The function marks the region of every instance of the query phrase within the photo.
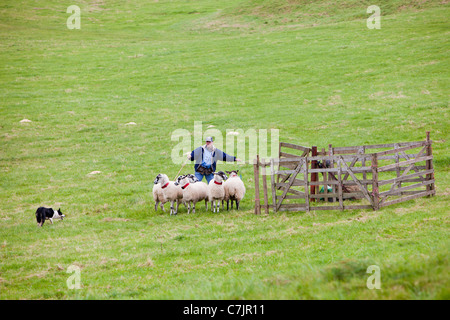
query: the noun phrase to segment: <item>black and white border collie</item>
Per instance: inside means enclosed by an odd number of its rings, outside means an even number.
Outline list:
[[[53,225],[53,219],[59,219],[64,220],[62,219],[66,216],[63,214],[59,208],[57,211],[51,208],[39,207],[36,212],[36,215],[37,225],[41,227],[44,224],[45,220],[49,220]]]

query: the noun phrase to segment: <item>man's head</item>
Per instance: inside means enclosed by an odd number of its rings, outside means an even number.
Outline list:
[[[206,145],[206,147],[209,149],[207,150],[211,150],[213,147],[213,139],[212,137],[208,137],[205,139]]]
[[[208,145],[208,143],[213,143],[213,138],[211,137],[207,137],[205,140],[205,141]]]

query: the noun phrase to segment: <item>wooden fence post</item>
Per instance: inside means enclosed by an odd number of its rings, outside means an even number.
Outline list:
[[[279,148],[278,159],[282,158],[281,157],[281,141],[279,144]],[[281,175],[277,174],[277,179],[276,183],[279,183],[280,181],[280,176]],[[278,162],[278,169],[276,170],[280,171],[280,162]]]
[[[343,198],[342,181],[342,164],[340,159],[338,162],[338,193],[339,205],[341,212],[343,209]]]
[[[254,163],[254,170],[255,190],[255,214],[260,214],[260,201],[259,178],[259,155],[257,155],[256,163]]]
[[[329,156],[333,156],[333,151],[332,144],[329,144],[329,148],[328,153]],[[336,185],[332,185],[332,193],[335,194],[336,192]],[[334,160],[330,160],[330,168],[334,168]],[[328,180],[331,181],[332,179],[332,174],[330,171],[328,174]],[[332,200],[333,203],[336,202],[336,197],[334,196],[333,195]]]
[[[262,172],[263,186],[264,204],[265,214],[268,214],[268,193],[267,186],[266,167],[266,162],[264,158],[263,158],[261,163],[262,167]]]
[[[430,131],[427,131],[426,134],[426,139],[428,144],[427,146],[426,155],[428,156],[432,156],[432,149],[430,137]],[[433,167],[432,159],[426,161],[426,170],[430,170],[434,168]],[[432,184],[428,184],[426,187],[426,190],[429,191],[435,190],[435,186],[433,182]],[[433,180],[434,178],[434,170],[432,173],[428,174],[427,175],[426,180]],[[433,193],[432,195],[428,195],[428,197],[433,196],[435,195]]]
[[[309,181],[308,172],[308,157],[305,157],[304,162],[304,174],[305,192],[305,198],[306,208],[306,212],[308,212],[310,211],[310,207],[309,188],[308,184],[309,186],[308,179]]]
[[[271,179],[272,191],[272,195],[273,211],[276,212],[277,212],[276,201],[276,190],[274,174],[274,160],[272,157],[270,161],[271,173]]]
[[[311,182],[315,182],[318,181],[318,173],[311,173]],[[317,156],[317,146],[312,146],[311,151],[312,151],[312,155],[313,157]],[[317,167],[317,160],[313,160],[312,162],[311,160],[311,169],[316,169]],[[314,195],[316,194],[316,185],[312,185],[310,186],[311,190],[311,194]],[[311,201],[314,202],[315,202],[315,198],[312,198]],[[319,188],[318,186],[317,188]]]
[[[398,165],[400,161],[400,157],[399,152],[396,152],[395,155],[395,163],[397,164],[396,171],[396,175],[398,179],[401,176],[400,171],[400,167]],[[394,149],[399,149],[400,147],[398,143],[395,143],[394,145]],[[400,188],[402,184],[401,182],[400,182],[398,187]]]
[[[324,183],[323,189],[324,187],[324,193],[325,195],[324,200],[325,202],[329,202],[331,200],[325,196],[328,194],[328,174],[327,172],[323,172],[322,174]],[[322,157],[326,155],[325,148],[322,148],[321,153]],[[323,160],[322,167],[322,168],[326,168],[326,160]],[[319,190],[319,194],[320,192],[320,186],[318,186]]]
[[[372,154],[371,164],[372,172],[372,185],[373,205],[373,210],[378,210],[379,208],[379,197],[378,176],[378,156],[376,153]]]

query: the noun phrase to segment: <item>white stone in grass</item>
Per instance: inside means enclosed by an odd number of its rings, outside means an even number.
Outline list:
[[[101,171],[93,171],[88,174],[91,175],[102,173],[101,172]]]
[[[236,136],[239,135],[239,132],[233,131],[229,132],[228,131],[227,135],[232,135]]]
[[[134,122],[130,122],[128,123],[124,124],[126,125],[136,125],[136,123]]]
[[[24,119],[19,122],[21,123],[28,123],[32,122],[32,121],[28,119]]]

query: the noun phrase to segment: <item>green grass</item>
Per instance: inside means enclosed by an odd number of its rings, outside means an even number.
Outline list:
[[[81,9],[81,30],[67,30],[67,3],[58,1],[3,1],[0,8],[0,299],[436,299],[449,299],[449,147],[449,112],[448,5],[437,1],[384,1],[381,6],[381,30],[369,30],[366,25],[368,1],[346,1],[338,6],[329,1],[162,1],[152,2],[77,2]],[[193,131],[194,121],[203,121],[203,131],[211,125],[225,133],[227,129],[280,129],[280,141],[320,147],[388,143],[423,140],[427,130],[432,134],[437,196],[413,200],[376,211],[317,212],[253,215],[254,190],[252,165],[237,165],[248,190],[239,210],[214,214],[199,206],[196,214],[187,215],[183,205],[177,217],[154,211],[151,193],[154,177],[162,171],[173,177],[181,167],[171,162],[172,134],[177,128]],[[33,214],[38,206],[60,207],[68,218],[37,228]],[[381,267],[381,290],[369,290],[366,286],[369,265]],[[70,264],[81,267],[81,290],[69,290],[66,284]],[[219,170],[232,168],[219,163]],[[32,123],[19,123],[26,117]],[[102,173],[89,176],[95,169]],[[194,171],[189,163],[185,171]]]

